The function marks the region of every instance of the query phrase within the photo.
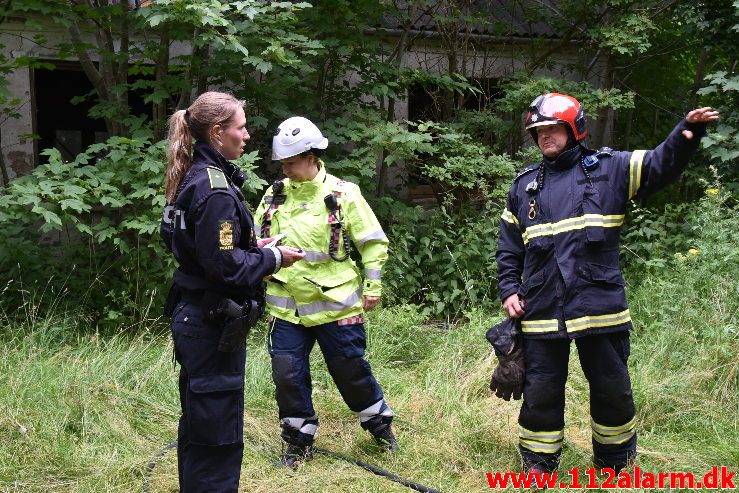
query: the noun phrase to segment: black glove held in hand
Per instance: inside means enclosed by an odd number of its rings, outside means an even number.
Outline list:
[[[524,379],[524,369],[523,352],[521,348],[517,348],[508,356],[498,357],[499,363],[495,369],[490,384],[490,389],[495,392],[496,396],[507,401],[513,396],[514,400],[519,400],[522,396],[522,390]]]
[[[520,322],[512,317],[506,319],[487,330],[486,337],[493,347],[500,364],[495,368],[489,388],[499,397],[509,401],[512,395],[515,400],[521,399],[525,370],[523,355]]]

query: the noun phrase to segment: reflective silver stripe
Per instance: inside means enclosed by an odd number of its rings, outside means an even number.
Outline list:
[[[636,150],[632,152],[629,167],[629,199],[633,198],[637,194],[641,184],[642,167],[644,158],[647,151],[645,150]]]
[[[564,431],[562,430],[549,431],[535,432],[524,428],[519,425],[518,433],[520,438],[528,438],[533,439],[538,441],[549,442],[555,442],[563,439],[564,435]]]
[[[519,436],[519,444],[525,448],[535,452],[554,453],[561,449],[564,436],[564,430],[556,430],[536,432],[519,426],[518,432]]]
[[[344,300],[340,302],[328,301],[320,301],[298,306],[297,309],[299,316],[306,316],[325,311],[340,311],[344,309],[349,308],[356,304],[360,299],[362,291],[361,287],[351,294]]]
[[[297,307],[295,300],[293,298],[283,297],[267,294],[266,297],[266,302],[270,305],[280,308],[291,309],[296,309]]]
[[[368,235],[361,239],[355,241],[355,245],[359,248],[366,242],[372,240],[380,240],[387,241],[387,237],[383,230],[381,229]]]
[[[381,278],[382,271],[379,269],[365,269],[365,276],[367,279],[376,280],[380,280]]]
[[[554,235],[573,230],[580,229],[587,227],[617,227],[623,225],[624,215],[611,215],[585,214],[585,215],[567,219],[553,223],[544,223],[531,226],[522,232],[522,237],[525,244],[532,238],[548,235]]]
[[[635,417],[624,425],[612,427],[597,424],[592,418],[590,422],[592,430],[600,435],[605,436],[613,436],[625,433],[626,432],[632,431],[635,426]]]
[[[505,209],[502,214],[501,218],[506,221],[513,224],[518,225],[519,223],[516,217],[507,209]]]
[[[365,421],[369,418],[379,414],[383,416],[393,416],[393,411],[385,402],[383,398],[374,404],[368,407],[363,410],[356,413],[360,420]],[[386,406],[385,410],[381,412],[382,407],[384,402]],[[368,418],[363,420],[362,418]]]
[[[275,266],[275,270],[272,272],[274,273],[278,272],[280,270],[282,263],[282,253],[275,247],[269,247],[268,250],[270,250],[273,254],[275,258],[276,265]]]
[[[253,228],[254,233],[257,237],[261,236],[261,225],[259,225],[255,224]]]
[[[546,320],[529,320],[521,322],[522,326],[522,331],[527,333],[546,332],[550,332],[557,331],[559,327],[557,319],[548,319]]]
[[[306,251],[305,256],[302,260],[309,262],[319,262],[326,261],[330,260],[330,254],[317,251]]]
[[[622,324],[631,321],[629,309],[627,309],[619,313],[602,315],[581,317],[576,319],[566,320],[565,323],[568,332],[572,332],[597,327],[602,327]]]
[[[606,437],[594,432],[592,436],[594,440],[602,444],[620,444],[625,442],[629,440],[637,433],[633,430],[631,431],[620,435],[614,436],[610,436]]]
[[[553,453],[559,451],[562,447],[562,442],[554,443],[551,444],[547,443],[543,443],[521,439],[519,439],[519,444],[523,447],[532,451],[536,452]]]
[[[304,418],[289,418],[283,418],[283,421],[289,426],[305,434],[311,435],[315,435],[317,430],[317,425],[314,423],[303,424],[308,420]],[[312,420],[318,419],[315,415],[308,419]]]

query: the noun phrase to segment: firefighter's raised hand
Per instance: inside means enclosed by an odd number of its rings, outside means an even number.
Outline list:
[[[509,317],[514,318],[519,318],[524,315],[525,299],[519,298],[518,294],[514,293],[504,300],[503,304],[503,308]]]
[[[706,123],[720,119],[719,118],[719,112],[714,110],[710,106],[691,110],[686,116],[686,121],[690,123]],[[687,139],[693,139],[693,133],[689,130],[683,130],[682,133]]]

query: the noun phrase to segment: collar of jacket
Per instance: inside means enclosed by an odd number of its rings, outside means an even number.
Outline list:
[[[296,181],[286,180],[286,186],[292,195],[301,195],[305,194],[309,195],[315,193],[323,184],[326,180],[327,172],[324,164],[322,160],[319,160],[319,169],[316,175],[312,180],[304,181]]]
[[[567,169],[578,163],[582,157],[582,147],[578,144],[569,149],[565,150],[553,159],[543,156],[543,162],[547,168],[556,171]]]
[[[209,144],[201,141],[197,141],[194,146],[194,154],[193,161],[204,160],[208,166],[215,166],[221,169],[231,182],[240,188],[245,181],[246,176],[239,167],[227,159],[219,152]]]

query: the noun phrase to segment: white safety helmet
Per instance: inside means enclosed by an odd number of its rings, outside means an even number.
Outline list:
[[[326,149],[328,145],[328,139],[324,137],[316,125],[306,118],[298,116],[287,119],[279,125],[273,137],[272,146],[272,160],[280,160],[295,156],[312,149]]]

